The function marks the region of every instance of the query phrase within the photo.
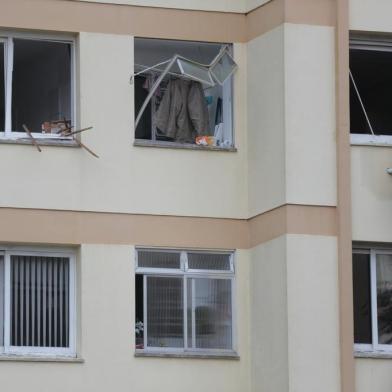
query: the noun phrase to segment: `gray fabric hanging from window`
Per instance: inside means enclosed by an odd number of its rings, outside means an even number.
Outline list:
[[[194,143],[196,136],[204,135],[208,134],[209,126],[209,117],[207,105],[201,83],[197,82],[180,79],[175,79],[169,81],[166,91],[156,115],[156,126],[164,135],[182,143]]]

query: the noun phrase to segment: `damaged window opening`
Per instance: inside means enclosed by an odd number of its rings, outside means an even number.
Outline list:
[[[133,78],[135,93],[135,117],[138,122],[135,132],[135,139],[152,141],[163,144],[178,143],[190,145],[212,146],[224,149],[234,147],[232,124],[232,92],[233,74],[237,67],[231,56],[232,46],[212,43],[136,38],[135,43],[135,77]],[[172,65],[154,92],[143,113],[138,120],[138,115],[154,84],[164,71],[170,61],[176,55],[180,56]],[[216,58],[218,54],[222,54],[220,58]]]
[[[73,96],[73,41],[66,41],[29,37],[16,34],[0,39],[0,43],[2,51],[1,66],[4,76],[0,83],[3,94],[0,100],[0,124],[4,124],[1,130],[0,137],[8,139],[28,138],[25,127],[37,138],[69,139],[69,137],[59,134],[70,124],[74,124]]]
[[[352,135],[352,140],[364,141],[383,142],[392,143],[392,113],[390,109],[389,98],[392,87],[392,77],[390,70],[392,67],[392,43],[385,40],[376,40],[359,38],[357,39],[352,39],[350,45],[350,131]]]

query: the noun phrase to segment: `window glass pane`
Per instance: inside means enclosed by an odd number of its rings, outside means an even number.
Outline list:
[[[10,311],[11,323],[11,345],[16,346],[51,347],[69,347],[69,258],[32,256],[11,256],[11,307]]]
[[[32,132],[42,132],[41,126],[44,121],[71,120],[71,45],[66,43],[30,40],[26,39],[14,39],[14,63],[12,89],[12,130],[24,132],[22,125],[26,124]]]
[[[361,254],[353,253],[353,275],[354,325],[354,342],[358,344],[372,344],[371,312],[370,278],[370,254]]]
[[[192,62],[182,59],[177,60],[179,66],[182,73],[187,76],[191,79],[202,82],[204,84],[212,86],[214,85],[214,81],[213,81],[210,73],[207,67],[197,65]]]
[[[193,329],[195,334],[194,339],[192,339],[193,334],[188,327],[188,346],[190,347],[194,343],[194,348],[217,349],[232,349],[232,317],[231,294],[231,280],[225,279],[197,279],[188,279],[187,286],[194,285],[191,290],[188,290],[188,294],[192,294],[191,310],[189,310],[189,298],[188,301],[188,325],[194,325]]]
[[[165,268],[180,269],[180,253],[171,252],[149,251],[143,251],[141,249],[138,253],[138,267],[151,268]]]
[[[188,253],[188,269],[209,270],[221,270],[230,271],[231,268],[230,263],[230,254],[222,254],[200,253]]]
[[[4,257],[0,255],[0,346],[4,345],[3,339],[4,335]]]
[[[148,340],[147,345],[150,347],[170,347],[175,348],[180,347],[184,347],[183,330],[183,279],[171,277],[147,277],[147,332]]]
[[[392,344],[392,255],[385,255],[377,254],[377,304],[378,328],[379,344]]]
[[[4,132],[5,122],[5,67],[4,60],[5,62],[4,50],[5,46],[4,43],[0,42],[0,132]]]
[[[236,64],[230,55],[229,55],[226,51],[219,60],[212,68],[211,70],[213,75],[217,81],[221,84],[223,84],[227,79],[234,71],[236,67]]]

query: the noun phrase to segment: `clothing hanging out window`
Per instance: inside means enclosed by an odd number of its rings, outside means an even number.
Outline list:
[[[369,135],[376,139],[386,135],[392,136],[392,114],[391,107],[392,75],[390,71],[392,68],[392,41],[363,39],[352,39],[350,46],[350,130],[352,134],[360,140]]]
[[[135,38],[135,77],[133,78],[135,91],[135,116],[137,120],[137,125],[135,131],[135,139],[150,140],[157,143],[178,143],[229,148],[233,147],[232,114],[232,80],[236,65],[231,56],[231,46],[219,44],[155,39]],[[143,113],[143,105],[158,78],[164,71],[168,62],[176,55],[180,55],[154,92]]]

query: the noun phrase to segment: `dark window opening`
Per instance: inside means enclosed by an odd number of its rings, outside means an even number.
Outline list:
[[[24,132],[23,124],[27,125],[31,132],[42,132],[42,123],[47,122],[61,120],[71,121],[71,45],[68,43],[33,40],[27,39],[14,39],[14,59],[12,79],[12,132]]]
[[[392,135],[392,117],[391,102],[392,80],[392,51],[356,49],[350,49],[350,67],[351,73],[356,85],[375,135]],[[357,93],[354,86],[353,82],[350,77],[350,127],[351,133],[360,134],[372,134],[371,130],[367,121]]]
[[[144,324],[143,301],[144,296],[143,281],[143,275],[137,274],[135,277],[135,325],[136,347],[138,349],[144,349]]]
[[[365,254],[353,253],[353,287],[354,309],[354,342],[358,344],[372,344],[371,310],[370,274],[370,254]]]

